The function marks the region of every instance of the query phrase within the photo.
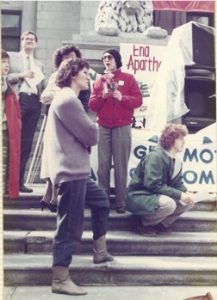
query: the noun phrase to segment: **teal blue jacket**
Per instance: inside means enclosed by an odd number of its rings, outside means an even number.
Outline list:
[[[127,210],[133,213],[142,215],[152,213],[159,208],[159,199],[160,195],[166,195],[178,201],[181,197],[181,193],[187,190],[183,183],[182,179],[181,168],[177,175],[173,179],[172,177],[174,170],[174,164],[173,160],[165,151],[162,147],[158,146],[153,150],[149,153],[145,158],[141,160],[136,169],[130,182],[127,193],[127,197],[126,204]]]

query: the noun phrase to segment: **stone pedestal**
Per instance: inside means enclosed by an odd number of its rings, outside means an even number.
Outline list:
[[[106,36],[100,35],[94,32],[90,32],[88,35],[82,34],[74,34],[71,41],[63,41],[63,44],[71,43],[77,45],[81,51],[83,58],[87,59],[91,66],[96,72],[101,73],[103,72],[103,66],[101,58],[104,51],[109,48],[114,48],[119,49],[119,43],[134,43],[148,45],[165,45],[168,43],[169,37],[165,38],[159,39],[148,38],[145,34],[141,33],[122,33],[118,36]]]

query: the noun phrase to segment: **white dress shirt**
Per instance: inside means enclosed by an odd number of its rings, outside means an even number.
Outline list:
[[[24,72],[28,71],[33,71],[33,70],[35,66],[34,57],[32,55],[28,55],[24,52],[22,52],[23,63],[24,67]],[[37,86],[33,86],[29,84],[28,83],[28,78],[24,78],[23,84],[22,82],[19,92],[19,93],[24,92],[22,93],[33,94],[38,94]],[[29,62],[28,60],[29,58]]]

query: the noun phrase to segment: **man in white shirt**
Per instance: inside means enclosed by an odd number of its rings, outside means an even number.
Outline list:
[[[21,52],[10,52],[10,71],[8,77],[9,82],[10,82],[19,98],[21,111],[22,123],[21,145],[20,168],[20,192],[32,192],[33,190],[24,186],[24,179],[26,164],[30,155],[35,131],[41,112],[41,103],[39,100],[43,84],[44,75],[43,75],[41,62],[34,57],[34,51],[37,46],[37,37],[35,33],[31,31],[25,31],[21,37]]]

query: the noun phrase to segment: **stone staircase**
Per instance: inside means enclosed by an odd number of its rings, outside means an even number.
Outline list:
[[[174,232],[167,236],[145,237],[138,234],[135,229],[135,218],[130,214],[119,215],[112,209],[110,215],[107,238],[109,251],[115,256],[115,261],[95,266],[92,261],[92,237],[89,211],[85,209],[85,225],[83,237],[78,253],[74,258],[71,267],[71,277],[80,284],[94,286],[170,286],[184,286],[211,287],[216,290],[217,280],[217,227],[216,198],[210,193],[210,199],[197,204],[192,211],[186,213],[172,225]],[[30,195],[24,195],[16,200],[4,199],[4,277],[5,285],[10,287],[25,286],[49,286],[51,279],[51,269],[52,257],[51,252],[53,235],[56,224],[56,215],[47,211],[40,211],[39,200],[43,192],[43,185],[34,185],[34,193]],[[113,207],[113,198],[111,201]]]

